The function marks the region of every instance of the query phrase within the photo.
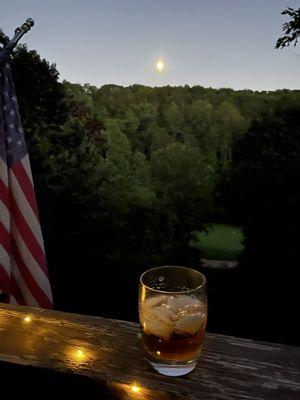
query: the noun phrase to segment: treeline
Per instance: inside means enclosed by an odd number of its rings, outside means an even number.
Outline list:
[[[125,87],[106,85],[100,88],[66,82],[59,83],[57,69],[24,46],[18,46],[13,59],[14,77],[31,159],[55,300],[58,308],[132,319],[135,314],[136,288],[139,273],[152,265],[169,264],[200,265],[200,254],[190,247],[191,231],[201,229],[204,222],[227,222],[242,226],[246,233],[246,249],[234,279],[229,282],[228,291],[235,290],[230,306],[236,301],[251,313],[252,297],[259,296],[262,309],[261,320],[272,321],[278,311],[295,306],[293,291],[300,273],[296,270],[300,232],[298,187],[300,175],[300,91],[281,90],[269,92],[240,91],[200,87],[148,87],[140,85]],[[281,297],[279,289],[284,276],[291,289]],[[284,337],[284,329],[279,328],[275,339]],[[269,303],[275,301],[278,307],[270,312]],[[117,292],[122,304],[111,299]],[[236,316],[233,311],[227,322]],[[269,298],[265,300],[266,286]],[[253,281],[256,287],[254,296]]]

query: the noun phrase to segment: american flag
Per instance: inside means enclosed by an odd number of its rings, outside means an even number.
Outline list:
[[[27,305],[35,307],[52,308],[52,295],[49,280],[43,240],[31,172],[30,164],[16,98],[9,60],[4,60],[0,58],[0,293],[5,294],[7,302],[23,305]]]

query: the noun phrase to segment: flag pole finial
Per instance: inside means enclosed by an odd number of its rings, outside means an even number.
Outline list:
[[[27,18],[27,19],[20,27],[16,28],[14,36],[10,41],[9,44],[13,46],[14,47],[16,46],[18,42],[24,34],[28,32],[34,25],[34,20],[31,18]]]

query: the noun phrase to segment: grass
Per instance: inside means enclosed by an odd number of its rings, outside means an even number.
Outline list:
[[[202,251],[203,257],[207,259],[224,260],[237,260],[244,248],[243,242],[244,240],[242,229],[231,225],[214,223],[216,224],[205,224],[206,231],[203,232],[193,231],[193,239],[189,245]]]

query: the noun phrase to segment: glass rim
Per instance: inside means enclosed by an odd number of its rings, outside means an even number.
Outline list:
[[[206,279],[205,275],[195,269],[189,267],[179,266],[157,266],[159,267],[154,267],[147,270],[142,273],[140,277],[140,284],[149,290],[157,293],[170,294],[168,295],[175,294],[185,294],[193,292],[201,289],[201,288],[205,287],[206,283]],[[153,288],[147,285],[143,282],[143,278],[146,273],[156,270],[161,269],[163,268],[173,268],[189,270],[194,272],[200,275],[203,281],[201,284],[196,287],[192,289],[183,290],[179,291],[167,291]]]

